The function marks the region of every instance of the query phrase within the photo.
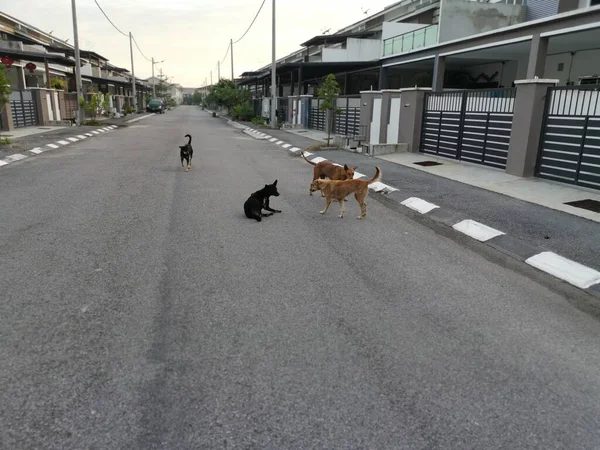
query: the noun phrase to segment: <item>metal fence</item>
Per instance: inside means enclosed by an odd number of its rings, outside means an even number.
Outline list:
[[[336,99],[336,106],[337,110],[334,116],[332,131],[334,134],[345,135],[356,135],[360,133],[360,96],[341,96]],[[321,110],[321,106],[324,100],[322,99],[311,99],[309,113],[309,128],[322,131],[326,131],[327,127],[326,120],[326,112]]]
[[[591,85],[584,86],[573,86],[553,87],[548,89],[536,169],[536,176],[600,190],[600,87]]]
[[[421,151],[505,169],[509,145],[516,93],[516,88],[505,89],[488,89],[461,91],[429,92],[425,94],[425,99],[421,143]]]

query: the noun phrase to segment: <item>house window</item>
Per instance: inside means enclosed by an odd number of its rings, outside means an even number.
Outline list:
[[[562,72],[564,69],[564,63],[559,63],[557,67],[557,71],[559,72]]]
[[[600,0],[590,0],[590,7],[592,6],[596,6],[600,5]]]

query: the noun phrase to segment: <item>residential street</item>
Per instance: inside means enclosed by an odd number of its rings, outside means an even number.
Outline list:
[[[318,214],[325,204],[319,193],[309,196],[312,167],[278,146],[253,138],[194,107],[181,107],[121,129],[0,168],[0,449],[489,449],[599,449],[600,433],[600,323],[557,294],[508,267],[502,267],[369,198],[367,219],[358,221],[359,205],[349,196],[344,220],[337,217],[340,205],[334,202],[326,215]],[[277,179],[280,196],[271,199],[271,206],[283,211],[258,223],[243,216],[243,203],[250,194]],[[194,158],[191,172],[183,172],[178,155],[186,133],[193,135]],[[374,168],[364,165],[357,170],[371,177]]]

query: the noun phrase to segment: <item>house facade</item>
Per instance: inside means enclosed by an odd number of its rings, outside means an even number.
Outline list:
[[[287,121],[293,126],[325,129],[325,115],[319,108],[320,100],[315,98],[316,89],[324,76],[333,72],[342,89],[333,128],[341,143],[350,142],[350,146],[373,155],[405,150],[486,165],[522,177],[536,176],[593,189],[600,189],[600,78],[600,0],[403,0],[332,35],[318,36],[302,44],[303,49],[279,60],[276,68],[278,99],[270,99],[270,65],[244,74],[239,83],[254,91],[256,113],[268,117],[272,105],[285,111]],[[379,43],[379,54],[374,54],[375,43]]]
[[[9,80],[12,91],[9,103],[2,113],[0,119],[0,129],[5,130],[16,128],[57,123],[74,117],[78,107],[74,70],[75,64],[74,47],[67,42],[13,17],[0,12],[0,61]],[[100,92],[110,95],[108,112],[122,114],[133,105],[132,77],[128,70],[110,64],[108,58],[91,51],[80,50],[83,97],[89,99],[93,93]],[[150,87],[145,83],[136,79],[137,105],[141,110],[144,106],[144,96]]]

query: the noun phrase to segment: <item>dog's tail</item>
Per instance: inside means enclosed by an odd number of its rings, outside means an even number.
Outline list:
[[[192,139],[191,135],[187,134],[183,137],[187,137],[189,139],[187,145],[190,145],[192,140]]]
[[[381,169],[378,167],[376,167],[376,172],[373,178],[369,180],[368,179],[368,184],[372,184],[372,183],[380,181],[382,173],[381,174]]]
[[[317,164],[307,159],[304,154],[304,149],[303,151],[302,149],[301,154],[305,161],[306,161],[310,164],[314,166],[318,165]]]

